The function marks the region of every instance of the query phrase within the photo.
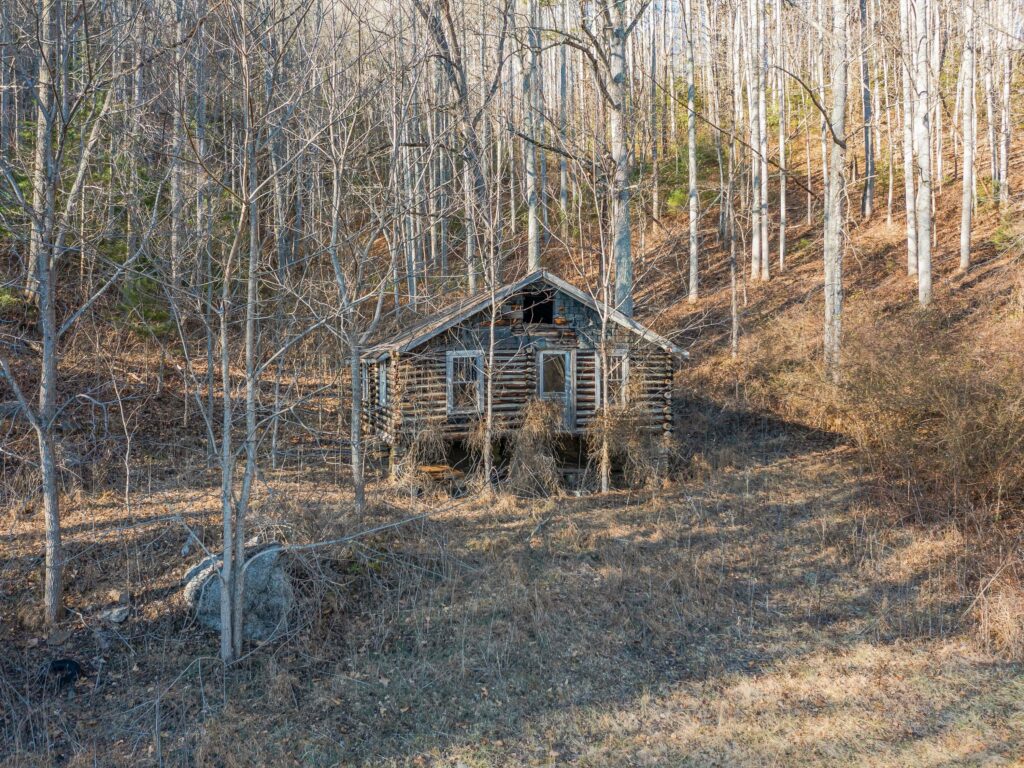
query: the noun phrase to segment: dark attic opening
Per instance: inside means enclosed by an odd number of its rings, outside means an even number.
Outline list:
[[[554,320],[554,291],[548,287],[535,285],[526,287],[523,292],[523,322],[529,324],[552,324]]]

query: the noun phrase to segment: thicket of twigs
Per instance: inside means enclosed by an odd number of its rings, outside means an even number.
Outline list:
[[[557,465],[558,435],[562,415],[561,404],[534,398],[524,406],[520,428],[508,434],[509,458],[507,488],[513,493],[524,496],[544,496],[557,493],[561,487],[561,478]]]
[[[977,351],[964,344],[949,347],[935,343],[936,334],[929,319],[921,318],[910,328],[875,322],[852,334],[848,357],[848,373],[841,394],[847,426],[866,461],[875,469],[893,495],[910,498],[921,513],[932,515],[963,515],[982,508],[996,521],[1018,513],[1024,500],[1024,352],[1016,343]]]

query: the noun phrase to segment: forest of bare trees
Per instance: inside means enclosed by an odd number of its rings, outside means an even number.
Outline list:
[[[736,355],[745,303],[789,268],[790,232],[806,223],[821,240],[819,267],[806,289],[824,300],[822,359],[828,381],[844,378],[844,278],[851,230],[881,217],[901,228],[906,254],[889,272],[905,280],[905,304],[934,302],[938,196],[959,199],[959,271],[972,270],[972,227],[979,205],[1007,209],[1020,194],[1011,155],[1020,121],[1024,7],[1019,0],[583,0],[409,0],[352,2],[315,0],[165,0],[146,2],[4,2],[0,15],[0,354],[6,461],[30,466],[45,525],[45,577],[39,601],[51,626],[64,618],[62,533],[65,418],[93,395],[77,369],[70,379],[64,353],[129,329],[160,351],[161,377],[182,393],[177,418],[199,433],[203,463],[219,472],[223,548],[220,655],[225,662],[243,656],[242,578],[252,494],[261,472],[287,462],[287,439],[296,409],[319,397],[337,397],[356,510],[364,510],[367,445],[362,430],[359,356],[372,339],[467,294],[486,292],[538,268],[552,269],[630,316],[655,317],[668,306],[644,287],[667,277],[699,308],[713,263],[731,270],[730,346]],[[686,223],[668,261],[649,257],[673,221]],[[123,423],[138,418],[117,398],[106,403]],[[330,370],[324,384],[308,386],[317,365]],[[32,435],[32,451],[14,447],[17,434]]]
[[[464,4],[416,0],[408,4],[200,3],[183,1],[150,5],[15,4],[3,9],[1,134],[7,297],[24,296],[36,306],[40,366],[20,380],[4,352],[5,382],[38,439],[42,494],[50,529],[46,607],[52,622],[58,617],[60,544],[54,423],[60,409],[59,350],[106,293],[119,294],[126,322],[147,325],[180,361],[178,369],[223,470],[224,538],[242,546],[249,493],[266,431],[275,435],[291,349],[312,334],[327,335],[352,361],[386,314],[397,319],[454,292],[486,290],[507,275],[570,258],[585,283],[614,282],[613,306],[632,314],[635,283],[644,281],[644,239],[666,209],[684,209],[690,230],[679,276],[698,301],[703,252],[737,239],[749,256],[740,278],[750,288],[785,267],[785,223],[798,216],[822,217],[826,364],[833,379],[841,377],[844,242],[849,228],[874,215],[906,216],[907,270],[923,306],[932,301],[933,201],[946,179],[963,185],[961,269],[971,268],[971,214],[980,195],[1003,204],[1012,196],[1009,159],[1022,15],[1014,0],[768,3],[642,2]],[[262,417],[257,381],[273,379],[274,406]],[[595,255],[606,238],[611,251],[610,276]],[[244,456],[239,493],[234,488],[235,455]],[[360,444],[355,413],[351,445]]]

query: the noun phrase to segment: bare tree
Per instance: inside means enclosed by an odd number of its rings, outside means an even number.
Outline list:
[[[847,92],[847,11],[846,0],[832,0],[831,52],[832,68],[831,74],[832,100],[830,127],[832,138],[828,181],[825,197],[824,248],[825,316],[824,331],[824,354],[826,374],[834,382],[838,382],[841,375],[840,359],[843,304],[843,262],[845,218],[842,205],[845,195],[845,127]]]
[[[687,117],[688,197],[689,233],[689,278],[688,301],[692,303],[698,300],[698,205],[696,137],[696,89],[695,82],[694,41],[696,30],[692,0],[684,0],[684,16],[686,29]]]
[[[930,116],[932,104],[932,87],[929,63],[929,16],[932,0],[909,0],[912,20],[913,41],[914,135],[916,165],[918,180],[915,209],[917,255],[918,294],[920,305],[927,306],[931,301],[932,284],[931,265],[932,227],[932,187],[931,154],[932,149]]]
[[[86,310],[131,266],[132,258],[127,259],[108,281],[98,288],[62,321],[57,318],[59,267],[93,155],[113,101],[114,90],[109,87],[111,50],[123,43],[123,30],[117,30],[107,49],[94,51],[96,67],[70,92],[71,85],[62,71],[79,44],[86,45],[77,36],[61,35],[62,1],[40,3],[34,43],[39,52],[36,91],[36,126],[30,203],[22,194],[13,168],[0,157],[0,167],[10,194],[32,224],[26,293],[37,306],[40,360],[35,406],[31,405],[8,360],[0,353],[0,368],[37,437],[46,541],[44,592],[45,621],[53,627],[63,617],[63,553],[59,502],[60,480],[57,454],[56,422],[60,408],[60,341]],[[72,164],[76,141],[73,128],[85,137]]]
[[[974,0],[964,0],[963,4],[965,37],[963,58],[962,95],[963,155],[962,190],[959,269],[964,272],[970,267],[972,218],[974,199],[974,180],[976,143],[975,126],[975,43]]]

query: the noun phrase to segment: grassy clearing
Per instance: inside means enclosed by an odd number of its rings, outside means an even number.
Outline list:
[[[261,526],[292,542],[328,536],[434,508],[433,518],[296,564],[301,583],[300,630],[288,641],[252,656],[226,674],[215,660],[216,640],[193,627],[177,596],[176,581],[200,555],[180,556],[185,529],[160,515],[187,513],[192,528],[212,544],[216,536],[214,489],[154,491],[129,519],[113,496],[81,499],[71,517],[73,635],[60,649],[31,645],[32,617],[4,623],[1,748],[7,765],[67,764],[475,766],[566,765],[1011,765],[1024,751],[1024,682],[1020,668],[980,651],[960,629],[965,604],[950,597],[965,568],[963,539],[955,528],[911,531],[874,507],[851,451],[825,435],[803,434],[760,420],[735,433],[741,437],[686,483],[608,496],[526,501],[505,495],[494,501],[414,498],[380,487],[377,506],[365,522],[338,516],[346,497],[329,478],[269,476],[262,494]],[[6,526],[4,615],[38,588],[39,521],[21,514]],[[30,673],[58,652],[87,661],[93,674],[70,695],[47,695],[35,688]],[[128,585],[133,593],[133,616],[120,628],[105,627],[94,618],[110,588]]]

